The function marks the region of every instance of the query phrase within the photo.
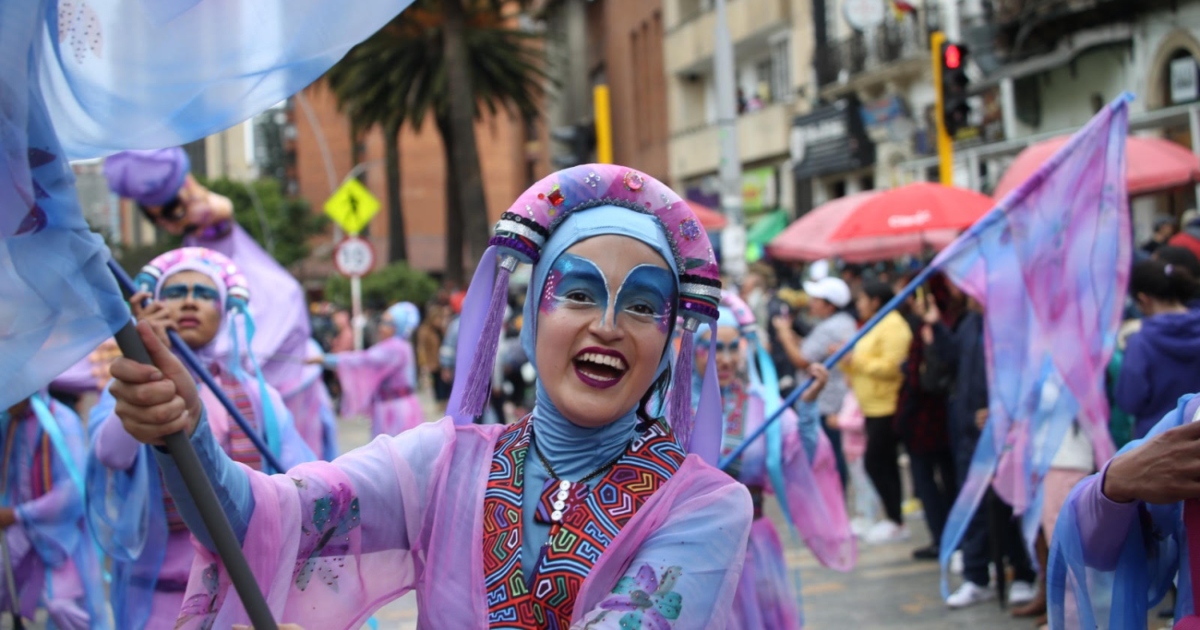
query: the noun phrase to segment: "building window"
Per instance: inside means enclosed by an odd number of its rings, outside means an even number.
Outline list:
[[[790,38],[785,37],[771,44],[771,64],[769,82],[773,100],[779,101],[788,100],[792,95],[791,57]]]

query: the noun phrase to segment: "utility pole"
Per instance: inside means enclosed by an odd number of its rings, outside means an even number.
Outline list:
[[[726,0],[715,0],[715,21],[716,25],[714,59],[714,74],[717,102],[717,122],[719,137],[719,173],[721,208],[728,222],[722,233],[722,252],[723,272],[736,282],[745,275],[746,232],[743,211],[742,174],[737,135],[737,105],[733,46],[728,24]]]

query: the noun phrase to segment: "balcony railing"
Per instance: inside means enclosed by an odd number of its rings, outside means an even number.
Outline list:
[[[838,81],[844,71],[848,77],[882,68],[899,61],[922,57],[928,49],[928,34],[917,19],[908,19],[901,23],[890,22],[866,32],[857,32],[848,38],[827,44],[817,51],[815,63],[818,83],[824,86]]]

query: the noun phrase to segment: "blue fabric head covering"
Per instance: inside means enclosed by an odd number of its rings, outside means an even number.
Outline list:
[[[674,277],[679,277],[670,245],[661,227],[654,218],[622,207],[606,205],[573,213],[557,227],[544,247],[540,261],[533,269],[525,303],[521,342],[529,361],[536,367],[536,330],[540,299],[547,277],[557,259],[572,246],[581,241],[603,235],[618,235],[635,239],[653,248],[669,265]],[[636,430],[636,406],[615,422],[601,428],[584,428],[571,423],[556,408],[539,380],[536,387],[536,402],[534,411],[536,440],[559,473],[568,478],[579,472],[590,472],[595,462],[602,463],[610,460],[628,444]],[[669,367],[670,352],[665,349],[656,376],[661,376]]]
[[[120,196],[132,199],[146,206],[163,205],[175,197],[183,185],[190,168],[190,160],[182,148],[174,147],[166,149],[127,151],[110,156],[104,162],[103,171],[111,190]]]
[[[390,307],[386,312],[391,316],[395,330],[395,335],[403,339],[410,340],[414,332],[419,325],[421,320],[419,310],[415,305],[409,302],[400,302]]]

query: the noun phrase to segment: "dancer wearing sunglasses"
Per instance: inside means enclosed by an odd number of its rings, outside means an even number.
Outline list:
[[[113,415],[115,400],[107,391],[91,413],[92,444],[87,469],[88,517],[92,529],[105,552],[113,558],[111,597],[117,627],[133,629],[172,627],[179,614],[195,551],[182,517],[162,485],[159,467],[150,447],[139,444]],[[131,297],[131,306],[137,319],[147,323],[163,347],[168,347],[166,330],[174,330],[200,359],[251,426],[260,433],[285,467],[314,460],[313,454],[295,430],[290,413],[277,392],[258,375],[255,363],[242,352],[225,356],[218,352],[218,338],[231,338],[229,348],[244,350],[251,321],[245,306],[251,297],[245,280],[231,260],[216,252],[200,248],[184,248],[165,253],[148,264],[134,281],[144,290]],[[263,468],[262,458],[251,441],[204,385],[196,393],[209,411],[208,422],[219,449],[234,461],[258,471]]]

